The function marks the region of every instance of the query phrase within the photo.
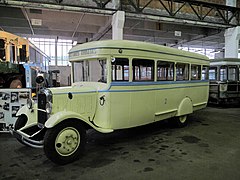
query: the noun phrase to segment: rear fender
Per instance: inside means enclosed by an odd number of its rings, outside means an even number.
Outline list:
[[[191,99],[188,97],[187,97],[183,99],[179,105],[177,115],[175,116],[180,116],[188,114],[191,114],[193,111],[193,107]]]

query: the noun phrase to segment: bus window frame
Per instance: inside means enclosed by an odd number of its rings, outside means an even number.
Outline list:
[[[129,82],[131,77],[130,74],[131,61],[130,63],[131,59],[128,57],[114,56],[116,57],[111,57],[110,67],[111,71],[110,70],[111,74],[110,72],[111,76],[110,80],[111,78],[111,82]],[[113,80],[113,67],[112,69],[113,64],[111,63],[113,63],[113,59],[124,59],[128,60],[128,69],[129,67],[128,72],[128,80]],[[115,73],[115,77],[116,79],[116,75]],[[123,72],[124,74],[124,69]]]
[[[226,65],[221,65],[219,68],[219,74],[218,72],[219,76],[219,81],[220,81],[224,82],[228,80],[228,66]],[[222,78],[221,70],[223,69],[226,70],[226,72],[223,71],[223,76],[225,73],[226,78],[227,79]],[[225,68],[223,68],[223,67],[224,67]]]
[[[211,67],[210,65],[209,70],[209,80],[212,81],[216,81],[220,78],[217,77],[219,76],[218,73],[219,75],[218,70],[219,68],[217,66],[213,66]],[[215,71],[214,75],[215,73],[214,77],[216,77],[214,79],[210,79],[211,75],[210,77],[210,70],[211,70],[214,69]]]
[[[238,81],[237,72],[238,67],[235,65],[228,65],[227,68],[227,80],[230,81]],[[235,74],[234,72],[235,79],[234,80],[230,80],[230,73],[229,75],[230,71],[230,70],[228,69],[233,68],[235,69]]]
[[[204,81],[205,80],[209,80],[209,72],[210,66],[205,65],[201,65],[201,79],[199,79]],[[206,76],[204,80],[203,78],[203,69],[206,68],[206,74],[205,72]]]
[[[175,62],[175,78],[176,76],[175,81],[189,81],[190,79],[190,63],[186,62],[187,63],[183,62]],[[188,69],[186,79],[185,78],[181,79],[178,79],[177,66],[179,64],[185,64],[185,67],[187,64],[187,71]],[[185,75],[186,74],[183,74],[183,78]]]
[[[155,73],[156,69],[155,71],[156,65],[156,60],[151,58],[139,57],[133,57],[135,58],[131,58],[131,65],[130,69],[132,70],[131,75],[132,73],[132,82],[155,82],[156,80],[156,71]],[[133,64],[134,59],[135,60],[139,61],[140,60],[153,61],[153,66],[151,72],[151,80],[135,80],[135,76],[134,72],[135,72]]]
[[[156,80],[157,82],[166,81],[176,81],[176,77],[175,79],[176,75],[176,69],[175,68],[176,62],[166,60],[158,59],[157,61],[156,59],[155,68],[156,69],[155,72]],[[170,76],[166,76],[168,77],[164,80],[162,80],[158,79],[158,62],[166,62],[173,65],[172,70],[173,68],[173,72],[172,79],[167,78]]]
[[[201,72],[202,68],[200,64],[190,64],[190,80],[192,81],[201,80],[202,78],[202,70]],[[192,72],[193,67],[197,67],[197,74],[196,72],[197,76],[196,77],[198,78],[194,78],[193,75],[193,70]]]

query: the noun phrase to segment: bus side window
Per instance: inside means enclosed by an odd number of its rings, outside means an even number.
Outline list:
[[[137,59],[133,59],[132,63],[133,69],[133,81],[154,81],[154,60]]]
[[[176,80],[178,81],[185,80],[189,80],[189,64],[181,63],[177,63],[176,66]]]
[[[228,80],[231,81],[236,81],[237,79],[237,67],[235,66],[229,66],[228,69]]]
[[[217,79],[217,67],[210,67],[209,72],[209,80],[211,80],[216,81]]]
[[[220,81],[226,81],[227,79],[227,66],[221,66],[220,69]]]
[[[162,61],[158,61],[157,64],[157,80],[160,81],[173,81],[174,79],[174,63],[172,62]]]
[[[202,69],[202,76],[201,80],[208,80],[209,78],[209,67],[207,66],[203,66]]]
[[[201,65],[193,65],[192,63],[191,68],[191,80],[200,80],[201,78]]]
[[[112,81],[128,81],[129,79],[129,60],[126,58],[115,58],[113,62],[112,63]]]

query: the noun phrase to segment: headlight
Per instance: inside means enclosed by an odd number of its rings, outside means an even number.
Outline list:
[[[46,112],[49,114],[51,114],[52,110],[52,103],[50,102],[49,101],[46,105]]]
[[[220,84],[220,92],[228,91],[227,90],[228,85],[226,84]]]
[[[28,98],[27,101],[27,107],[30,109],[32,109],[33,105],[33,103],[32,99]]]

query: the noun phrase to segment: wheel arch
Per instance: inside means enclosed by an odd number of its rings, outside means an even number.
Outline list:
[[[98,126],[93,122],[89,121],[86,117],[84,117],[77,113],[70,111],[62,111],[52,115],[45,123],[45,127],[48,128],[52,128],[58,124],[65,121],[74,119],[75,120],[76,120],[83,124],[87,129],[92,128],[93,128],[98,131],[104,133],[108,133],[113,132],[113,129],[103,128]]]
[[[190,114],[193,112],[193,106],[192,101],[189,97],[185,97],[181,102],[178,107],[178,110],[176,116],[180,116]]]
[[[52,128],[58,124],[62,122],[70,120],[77,121],[83,125],[84,125],[85,128],[88,129],[92,127],[94,128],[94,126],[83,117],[78,114],[74,112],[68,112],[64,111],[66,112],[59,112],[53,115],[46,121],[45,126],[47,128]]]
[[[27,118],[27,122],[25,126],[30,126],[37,123],[37,112],[34,108],[34,111],[33,109],[29,109],[26,104],[25,106],[24,104],[24,106],[20,108],[16,115],[17,117],[22,116],[26,116]],[[36,104],[34,106],[36,109]]]

